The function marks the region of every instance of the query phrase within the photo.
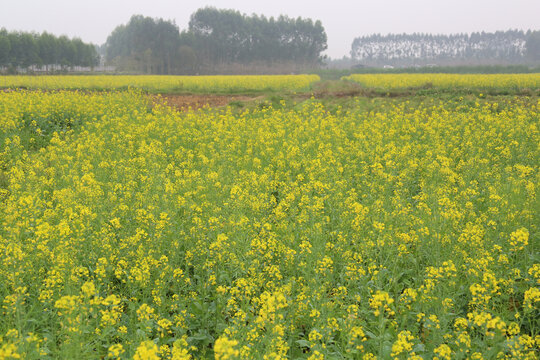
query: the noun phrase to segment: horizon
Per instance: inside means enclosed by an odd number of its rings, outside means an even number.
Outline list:
[[[421,35],[425,34],[429,35],[438,36],[444,36],[465,34],[469,36],[474,33],[493,33],[511,31],[521,31],[525,33],[532,31],[540,31],[540,30],[528,29],[515,29],[511,28],[509,29],[501,29],[493,31],[480,31],[466,32],[444,33],[374,33],[357,36],[357,38],[364,37],[368,37],[374,35],[386,36],[393,35],[404,35],[402,34],[411,35],[416,34]],[[61,36],[66,36],[71,39],[80,39],[86,43],[99,47],[106,45],[106,41],[101,43],[89,42],[77,35],[71,36],[67,34],[61,34],[53,33],[44,29],[43,31],[27,31],[30,33],[39,34],[46,33],[60,37]],[[350,52],[340,57],[332,57],[328,56],[328,60],[340,60],[346,58],[351,59]],[[0,26],[0,30],[4,29],[10,32],[26,32],[25,30],[13,29],[8,29]],[[154,17],[154,19],[158,19],[169,20],[167,19],[158,17]],[[187,28],[185,29],[178,27],[179,31],[188,30]],[[133,14],[132,16],[140,15],[145,16],[144,14]],[[326,51],[322,53],[327,55]],[[126,23],[118,25],[124,25],[128,23]]]
[[[182,5],[163,0],[156,0],[150,4],[141,0],[137,0],[129,2],[96,0],[91,3],[72,2],[65,0],[53,0],[46,3],[33,0],[22,0],[5,4],[0,17],[0,27],[9,31],[46,32],[56,35],[65,35],[71,38],[77,37],[86,42],[100,46],[105,43],[109,34],[119,25],[126,24],[133,15],[140,15],[174,21],[180,31],[187,30],[190,16],[199,8],[210,7],[235,10],[247,15],[257,14],[272,17],[283,15],[293,18],[301,17],[321,21],[328,38],[328,48],[323,54],[333,59],[339,59],[350,56],[351,45],[354,38],[376,34],[408,34],[417,33],[443,35],[482,32],[540,30],[536,14],[540,13],[540,2],[529,0],[518,0],[511,4],[503,1],[493,2],[484,0],[471,3],[464,0],[439,2],[434,4],[426,0],[415,0],[406,4],[396,0],[387,0],[376,3],[341,1],[321,5],[315,8],[306,0],[291,2],[276,0],[271,3],[257,3],[240,0],[229,1],[213,0]]]

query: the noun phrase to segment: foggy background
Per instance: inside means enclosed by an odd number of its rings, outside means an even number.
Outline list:
[[[107,37],[118,25],[127,23],[133,14],[138,14],[170,20],[174,20],[181,30],[187,29],[190,15],[200,8],[210,6],[222,9],[233,9],[249,15],[253,13],[276,17],[282,14],[292,17],[300,17],[321,20],[328,37],[328,49],[325,54],[335,59],[349,54],[353,40],[357,37],[378,33],[382,34],[395,33],[425,33],[438,34],[465,33],[514,29],[521,30],[539,30],[540,0],[490,1],[486,0],[476,1],[467,0],[447,1],[420,0],[346,1],[316,2],[305,0],[284,0],[262,1],[234,0],[193,1],[137,0],[96,0],[92,1],[52,0],[47,1],[27,0],[12,1],[0,0],[0,28],[4,27],[8,30],[48,32],[58,35],[66,34],[70,37],[80,37],[83,41],[101,45],[106,41]]]

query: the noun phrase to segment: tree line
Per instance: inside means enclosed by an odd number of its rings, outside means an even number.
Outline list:
[[[383,65],[398,65],[402,66],[425,65],[431,63],[441,65],[505,64],[506,65],[532,63],[540,61],[538,40],[539,32],[529,31],[507,30],[509,31],[485,32],[477,32],[470,34],[435,35],[429,34],[394,34],[384,35],[376,34],[355,38],[351,47],[351,58],[366,65],[378,66]]]
[[[13,72],[18,70],[31,68],[40,69],[47,71],[54,69],[66,69],[76,67],[92,67],[99,64],[99,56],[94,45],[85,43],[80,38],[73,38],[71,39],[66,36],[57,36],[44,32],[40,34],[24,32],[8,31],[5,29],[0,29],[0,68],[8,69]]]
[[[255,15],[249,16],[233,10],[225,10],[208,7],[198,10],[191,15],[188,29],[180,31],[174,22],[137,15],[133,16],[127,24],[118,26],[109,36],[105,45],[105,55],[108,62],[115,65],[120,70],[162,74],[187,74],[253,70],[259,72],[263,69],[276,69],[305,68],[319,65],[323,59],[322,53],[327,47],[327,36],[321,22],[308,19],[281,16],[277,18]]]

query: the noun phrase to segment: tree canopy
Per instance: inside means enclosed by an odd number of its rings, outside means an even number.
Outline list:
[[[118,26],[107,39],[106,48],[106,56],[108,61],[118,66],[123,70],[162,74],[208,72],[215,68],[225,66],[263,64],[267,66],[279,66],[285,63],[292,63],[303,66],[313,66],[319,64],[323,58],[321,54],[327,47],[327,37],[321,22],[300,18],[295,19],[284,16],[277,18],[254,15],[248,16],[234,10],[225,10],[208,7],[199,10],[191,15],[188,29],[181,32],[174,22],[135,15],[127,24]]]
[[[174,68],[173,64],[179,45],[179,31],[177,26],[173,22],[136,15],[130,19],[127,25],[120,25],[111,33],[107,40],[106,47],[106,55],[108,60],[113,61],[120,65],[126,66],[131,70],[139,71],[148,73],[167,74],[172,73]]]
[[[41,34],[13,31],[9,32],[5,29],[0,29],[0,67],[24,68],[28,68],[32,66],[47,69],[51,66],[61,66],[65,68],[77,66],[88,67],[93,67],[99,63],[99,58],[94,45],[85,43],[81,39],[77,38],[70,39],[65,36],[57,36],[44,32]]]
[[[531,37],[531,32],[526,32],[515,30],[508,31],[486,32],[480,32],[469,34],[436,35],[430,34],[395,34],[383,35],[375,34],[354,39],[351,49],[351,57],[356,60],[368,65],[425,65],[431,63],[442,65],[505,64],[505,65],[525,63],[530,60],[526,55],[528,48],[533,46],[533,41],[526,40]]]
[[[529,60],[535,62],[540,63],[540,31],[533,31],[529,33],[526,42],[526,55]]]
[[[314,22],[310,19],[292,18],[281,16],[276,19],[257,15],[247,16],[233,10],[221,10],[208,7],[199,10],[192,15],[189,24],[189,30],[194,36],[194,47],[200,53],[205,55],[204,60],[210,63],[248,63],[252,62],[277,63],[291,61],[298,63],[312,65],[319,63],[322,59],[321,53],[327,49],[327,37],[321,21]]]

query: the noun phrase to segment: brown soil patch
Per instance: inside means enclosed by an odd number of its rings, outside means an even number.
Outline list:
[[[241,95],[217,95],[205,94],[199,95],[194,94],[190,95],[161,95],[153,100],[157,102],[162,102],[181,111],[187,111],[190,109],[195,110],[205,107],[222,107],[227,105],[233,101],[238,101],[243,102],[252,100],[255,98]]]

